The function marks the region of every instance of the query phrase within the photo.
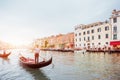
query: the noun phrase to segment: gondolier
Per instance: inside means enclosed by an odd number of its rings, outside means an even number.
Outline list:
[[[36,45],[35,52],[34,57],[35,55],[35,63],[37,64],[39,61],[39,54],[40,50],[38,45]]]

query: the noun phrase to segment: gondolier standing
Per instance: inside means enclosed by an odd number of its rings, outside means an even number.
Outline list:
[[[40,50],[38,45],[36,45],[35,52],[34,57],[35,55],[35,63],[37,64],[39,61],[39,54]]]

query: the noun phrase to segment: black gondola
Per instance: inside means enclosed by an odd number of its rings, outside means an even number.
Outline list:
[[[20,64],[22,64],[24,66],[32,68],[39,68],[47,66],[52,63],[52,57],[48,60],[43,61],[36,63],[35,64],[35,60],[30,58],[27,58],[22,56],[20,57],[19,58]]]

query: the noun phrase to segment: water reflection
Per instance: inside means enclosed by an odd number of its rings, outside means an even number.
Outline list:
[[[120,79],[119,75],[120,77],[120,68],[119,70],[120,66],[120,58],[119,54],[117,54],[113,53],[115,54],[104,53],[106,54],[102,53],[89,53],[85,55],[81,54],[76,54],[75,59],[76,59],[75,63],[76,61],[76,66],[80,67],[79,68],[80,71],[81,69],[81,74],[79,74],[88,77],[87,79],[85,77],[84,80],[93,80],[93,79],[100,80],[118,80]]]
[[[51,54],[53,58],[53,60],[52,64],[46,67],[45,67],[38,69],[33,69],[25,67],[19,65],[19,53],[23,53],[23,54],[28,56],[31,57],[33,56],[33,54],[27,50],[20,50],[16,51],[13,50],[11,55],[6,59],[0,58],[0,80],[120,80],[120,53],[84,53],[84,54],[80,52],[73,52],[75,53],[69,52],[59,52],[45,51],[41,51],[41,55],[48,57],[46,54]]]
[[[10,63],[10,59],[8,58],[0,58],[2,63],[2,65],[9,64]]]
[[[25,67],[24,66],[24,70],[25,70],[29,73],[31,74],[34,79],[35,80],[50,80],[41,69],[33,69]]]

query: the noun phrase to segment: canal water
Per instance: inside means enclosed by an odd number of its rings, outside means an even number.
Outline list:
[[[18,49],[20,50],[9,50],[13,53],[6,59],[0,58],[0,80],[120,80],[120,53],[116,53],[112,54],[108,53],[91,53],[71,52],[59,52],[45,51],[41,51],[41,56],[48,57],[47,55],[50,54],[53,58],[53,62],[49,66],[38,69],[33,69],[21,66],[19,63],[19,55],[21,54],[28,57],[33,57],[33,53],[31,51],[27,50],[23,49],[25,50]]]

